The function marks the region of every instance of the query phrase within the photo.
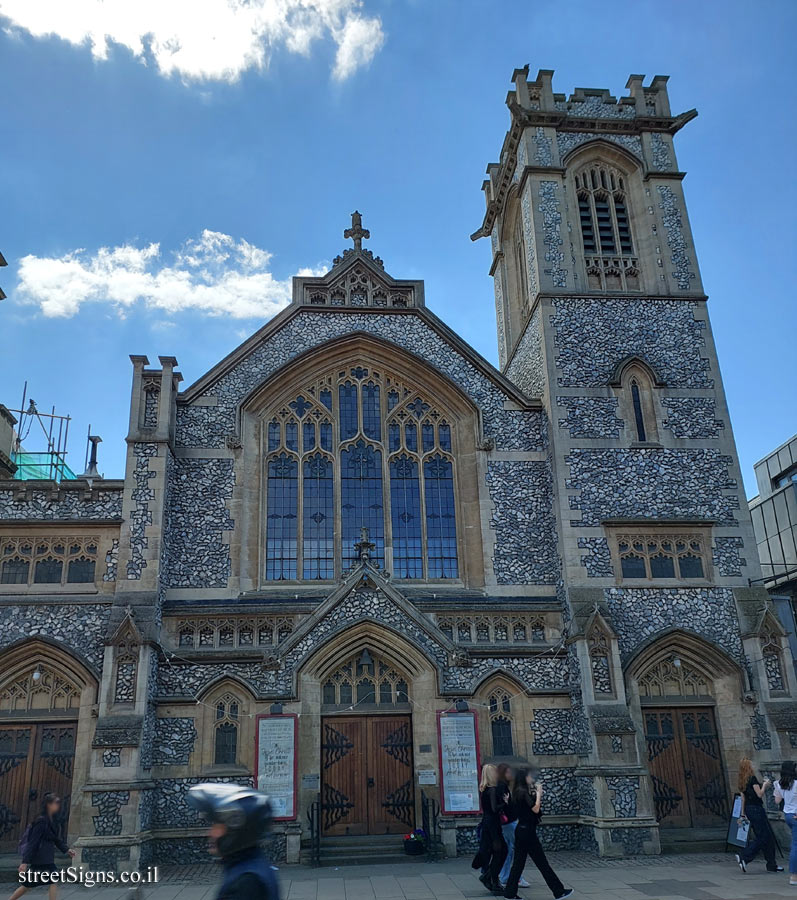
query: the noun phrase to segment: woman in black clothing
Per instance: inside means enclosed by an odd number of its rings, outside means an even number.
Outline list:
[[[480,847],[471,865],[475,869],[484,867],[486,871],[479,878],[487,888],[495,893],[501,894],[498,876],[507,853],[507,846],[502,833],[501,815],[505,810],[509,801],[509,795],[505,785],[499,785],[497,769],[494,765],[486,764],[483,768],[479,787],[482,811]]]
[[[574,889],[565,889],[548,862],[536,832],[541,816],[540,810],[543,791],[543,783],[536,783],[532,770],[521,770],[517,775],[512,799],[518,822],[515,833],[514,859],[505,891],[504,896],[513,900],[519,900],[517,893],[518,883],[528,855],[541,873],[556,900],[562,900],[572,895]]]
[[[762,785],[757,778],[751,762],[748,758],[743,758],[740,763],[738,784],[742,799],[742,811],[740,821],[746,817],[754,831],[755,839],[736,855],[736,859],[742,872],[746,872],[747,866],[761,850],[766,860],[767,871],[780,872],[784,868],[777,865],[775,855],[775,839],[764,806],[764,798],[767,789],[773,785],[767,778]]]
[[[23,859],[19,869],[20,873],[54,872],[58,870],[54,860],[56,846],[62,852],[74,857],[75,853],[59,838],[54,820],[61,808],[61,799],[55,793],[46,793],[43,798],[41,814],[32,824],[26,843]],[[21,886],[11,895],[10,900],[16,900],[39,882],[35,882]],[[48,900],[57,900],[57,883],[48,883]]]

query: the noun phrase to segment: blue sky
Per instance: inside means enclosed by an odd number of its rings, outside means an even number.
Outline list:
[[[395,277],[426,279],[427,304],[489,360],[497,361],[488,243],[469,241],[485,210],[480,187],[487,162],[496,160],[509,121],[504,101],[514,67],[553,68],[555,90],[569,94],[574,87],[605,87],[620,96],[630,73],[668,74],[673,112],[696,107],[701,115],[678,135],[676,146],[705,286],[748,493],[754,493],[752,463],[797,431],[794,376],[795,104],[789,89],[795,78],[793,47],[797,10],[793,0],[673,2],[470,2],[466,0],[286,0],[283,14],[257,17],[252,7],[206,0],[200,17],[186,1],[139,0],[115,21],[105,4],[75,6],[46,0],[0,0],[0,76],[4,89],[0,247],[9,264],[0,277],[7,298],[0,306],[0,402],[17,407],[25,379],[38,405],[72,415],[71,459],[82,469],[86,427],[102,435],[101,468],[109,478],[123,475],[131,370],[127,354],[175,355],[189,385],[285,303],[293,273],[324,269],[345,244],[341,235],[355,206],[362,211],[372,247]],[[179,53],[169,37],[181,33]]]

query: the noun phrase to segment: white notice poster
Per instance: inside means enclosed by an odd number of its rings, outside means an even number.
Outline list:
[[[479,811],[478,785],[479,781],[477,739],[474,713],[462,713],[440,714],[439,725],[442,797],[442,809],[444,813],[474,813]]]
[[[291,715],[258,716],[256,779],[257,789],[268,795],[272,804],[274,819],[288,819],[295,818],[295,749],[296,717]]]

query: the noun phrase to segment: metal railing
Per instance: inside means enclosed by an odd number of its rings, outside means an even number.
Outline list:
[[[320,866],[320,849],[321,827],[321,795],[318,793],[315,800],[310,805],[307,812],[310,836],[310,865],[316,867]]]
[[[443,846],[441,837],[439,820],[440,810],[439,803],[432,798],[427,796],[425,792],[421,791],[422,827],[427,836],[427,861],[440,859],[443,855]]]

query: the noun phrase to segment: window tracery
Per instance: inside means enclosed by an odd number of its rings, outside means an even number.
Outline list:
[[[662,660],[647,670],[638,680],[639,693],[643,697],[703,697],[710,696],[712,692],[710,685],[703,675],[679,659]]]
[[[512,728],[513,723],[510,694],[502,688],[495,688],[490,692],[488,700],[488,707],[493,750],[493,756],[514,756],[514,751]]]
[[[627,199],[626,175],[604,162],[593,161],[576,173],[574,177],[587,275],[589,287],[598,290],[625,290],[636,291],[640,289],[640,273],[634,249]]]
[[[371,557],[380,567],[389,564],[395,578],[433,580],[458,578],[458,566],[452,423],[432,402],[410,386],[385,373],[362,365],[351,365],[314,381],[269,415],[266,430],[266,580],[330,580],[356,563],[356,545],[364,526],[375,546]]]
[[[614,694],[611,672],[611,646],[609,636],[604,629],[596,623],[591,629],[588,636],[590,663],[594,690],[596,695],[610,695]]]
[[[197,648],[258,647],[270,648],[278,646],[293,633],[301,617],[291,616],[263,616],[242,618],[207,618],[178,620],[175,629],[175,641],[178,647],[189,649]]]
[[[783,693],[786,689],[782,664],[780,640],[773,630],[767,630],[761,635],[760,642],[768,686],[770,691]]]
[[[5,685],[0,691],[0,712],[27,712],[41,710],[58,710],[77,709],[80,704],[81,691],[78,686],[46,665],[39,663],[26,672]]]
[[[327,707],[394,707],[409,703],[408,683],[406,677],[380,656],[372,653],[366,648],[339,667],[324,680],[322,688],[322,704]]]
[[[241,713],[241,703],[238,697],[231,693],[226,693],[214,702],[214,765],[235,765],[237,761],[238,737],[239,722]]]
[[[622,579],[649,580],[674,579],[682,581],[705,580],[708,572],[708,543],[706,535],[700,532],[682,532],[663,531],[651,533],[620,533],[615,537]]]
[[[484,644],[499,643],[526,644],[546,641],[546,622],[541,616],[502,616],[444,615],[439,613],[436,618],[438,627],[453,642],[467,644]]]
[[[99,539],[92,537],[58,536],[54,537],[36,537],[4,538],[0,544],[0,584],[17,584],[21,585],[38,584],[94,583]]]

